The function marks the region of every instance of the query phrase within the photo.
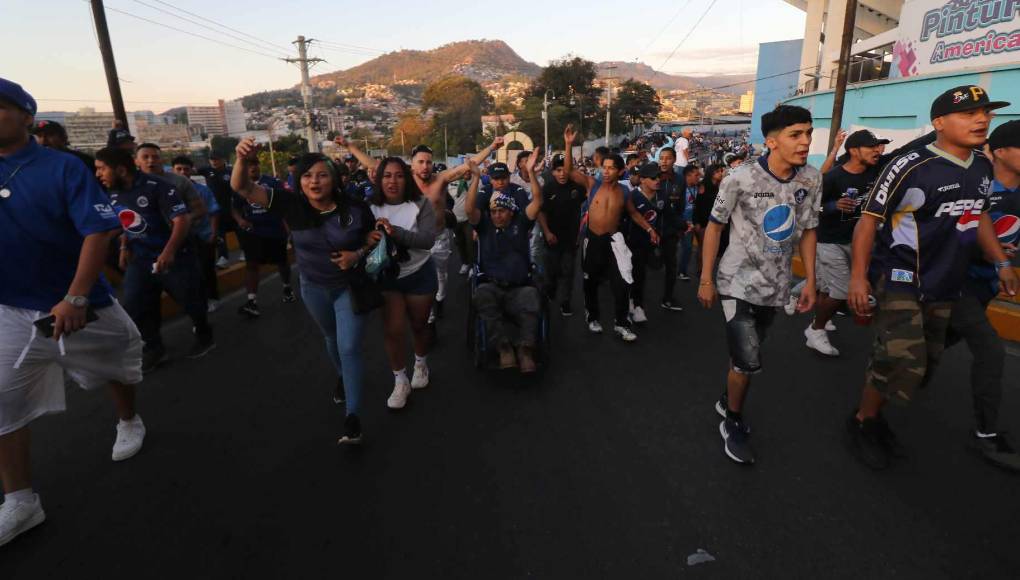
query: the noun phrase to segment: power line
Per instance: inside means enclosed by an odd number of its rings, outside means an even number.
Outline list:
[[[648,50],[661,36],[672,24],[684,9],[689,5],[691,0],[687,0],[676,12],[648,44],[644,48],[641,53],[642,57]]]
[[[127,100],[126,103],[141,104],[171,104],[183,106],[217,106],[211,103],[207,104],[199,103],[181,103],[178,101],[169,101]],[[49,98],[40,97],[35,99],[39,101],[64,102],[85,102],[89,103],[94,102],[105,102],[109,100],[108,98],[99,99]]]
[[[171,4],[162,0],[151,0],[158,3],[175,9],[186,14],[200,18],[227,30],[246,36],[258,41],[261,44],[273,46],[281,49],[285,52],[289,53],[290,47],[270,42],[257,36],[249,34],[213,20],[207,17],[199,15]]]
[[[227,36],[244,43],[255,46],[262,49],[267,43],[263,42],[254,42],[243,37],[219,30],[203,23],[174,13],[168,10],[147,3],[140,0],[132,0],[136,3],[146,7],[190,23],[204,28],[213,32]],[[286,55],[290,56],[286,51],[282,51]]]
[[[331,45],[336,47],[360,50],[378,54],[384,54],[387,52],[372,48],[353,44],[334,42],[334,41],[315,39],[321,45]]]
[[[688,32],[675,47],[659,68],[661,71],[684,43],[698,27],[705,17],[714,6],[718,0],[712,0],[708,6]]]
[[[125,11],[114,7],[106,6],[106,10],[112,11],[139,20],[185,34],[199,38],[225,46],[245,51],[275,60],[279,60],[278,56],[273,55],[244,47],[231,44],[196,33],[185,30],[154,20]]]

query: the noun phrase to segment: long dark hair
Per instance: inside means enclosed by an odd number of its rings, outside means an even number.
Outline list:
[[[333,182],[333,188],[331,194],[333,200],[336,204],[340,215],[345,216],[349,213],[350,199],[343,191],[343,185],[338,171],[333,161],[326,156],[320,153],[306,153],[297,158],[296,169],[297,180],[296,187],[301,195],[305,195],[301,187],[301,177],[311,169],[316,163],[324,162]]]
[[[705,191],[717,191],[719,185],[713,182],[712,177],[719,170],[725,169],[725,165],[718,163],[713,163],[707,167],[705,174],[702,180],[702,184]]]
[[[372,205],[381,206],[385,204],[385,198],[382,186],[382,178],[387,165],[394,163],[398,164],[405,177],[404,202],[408,201],[417,202],[423,195],[412,174],[410,166],[402,159],[398,157],[386,157],[380,161],[376,169],[373,182],[374,186],[372,196],[368,199]]]

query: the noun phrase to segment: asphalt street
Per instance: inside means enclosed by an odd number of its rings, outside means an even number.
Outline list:
[[[832,338],[844,356],[826,360],[805,348],[802,332],[809,316],[779,316],[766,344],[764,374],[756,378],[746,412],[760,461],[752,467],[735,465],[724,456],[713,404],[723,387],[727,360],[721,311],[695,307],[696,283],[677,283],[683,314],[658,309],[661,274],[651,275],[649,318],[633,345],[585,331],[578,290],[573,319],[553,318],[553,360],[538,376],[526,379],[510,371],[475,371],[465,346],[466,284],[451,261],[451,294],[432,361],[432,385],[414,393],[403,412],[386,410],[392,379],[383,351],[379,313],[369,323],[363,447],[337,448],[343,413],[329,398],[336,377],[325,357],[321,337],[301,304],[282,304],[278,279],[263,284],[259,321],[240,319],[237,296],[213,316],[219,348],[201,361],[183,360],[191,329],[180,320],[168,325],[164,335],[175,359],[145,380],[139,391],[139,409],[149,432],[141,454],[123,463],[110,462],[115,416],[107,395],[69,388],[68,413],[43,418],[33,425],[34,481],[48,515],[47,522],[0,550],[0,579],[81,578],[913,578],[1017,578],[1020,574],[1020,477],[997,471],[967,448],[971,411],[968,377],[970,355],[962,345],[949,351],[937,378],[914,406],[887,415],[910,455],[888,472],[872,473],[847,454],[842,422],[857,400],[870,338],[867,330],[842,317]],[[1002,426],[1020,433],[1020,358],[1009,356]],[[687,559],[701,548],[715,560],[691,566]]]

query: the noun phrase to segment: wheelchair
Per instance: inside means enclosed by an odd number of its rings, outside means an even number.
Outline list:
[[[476,248],[476,261],[469,271],[469,281],[467,327],[466,338],[467,348],[473,352],[473,363],[476,369],[489,368],[494,358],[494,351],[489,346],[484,321],[479,317],[475,302],[476,289],[484,279],[480,249],[479,244]],[[534,353],[536,362],[540,370],[549,365],[550,323],[549,300],[536,279],[537,266],[531,263],[530,284],[538,290],[540,301],[538,328]]]

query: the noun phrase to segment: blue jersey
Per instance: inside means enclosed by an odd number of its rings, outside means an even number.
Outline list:
[[[66,295],[76,272],[84,238],[89,235],[119,229],[118,221],[108,198],[95,178],[81,161],[70,154],[41,147],[31,138],[27,145],[13,154],[0,158],[0,241],[3,249],[0,255],[0,304],[47,312]],[[99,279],[87,295],[92,305],[100,307],[112,304],[111,289],[101,274]]]
[[[479,238],[479,254],[478,259],[483,277],[497,282],[514,285],[522,285],[528,282],[530,270],[530,258],[529,235],[533,223],[522,209],[516,212],[507,227],[502,229],[496,228],[492,221],[489,209],[484,209],[479,222],[475,227]]]
[[[248,201],[238,195],[234,194],[233,199],[234,206],[246,221],[251,223],[251,233],[257,237],[272,238],[287,238],[287,232],[282,218],[269,212],[268,208]],[[255,182],[269,190],[285,190],[282,184],[276,179],[270,176],[263,175]]]
[[[110,190],[110,200],[127,237],[127,244],[133,260],[154,261],[161,253],[170,239],[172,232],[172,219],[188,213],[187,205],[178,195],[175,188],[167,182],[138,171],[130,188],[124,191]],[[182,245],[181,251],[186,250],[186,245]]]
[[[221,209],[211,189],[201,183],[193,182],[195,188],[201,198],[205,204],[208,212],[200,218],[193,220],[191,226],[191,233],[198,238],[204,241],[209,239],[212,235],[212,230],[210,217],[219,214]]]
[[[1009,189],[996,180],[993,183],[989,197],[989,213],[994,225],[999,242],[1005,244],[1020,245],[1020,189]],[[998,294],[999,279],[994,265],[986,260],[980,251],[976,248],[968,273],[967,291],[977,296],[982,302],[987,303]],[[1013,255],[1012,262],[1014,266],[1020,265],[1020,255]]]
[[[658,230],[660,226],[659,216],[665,206],[665,200],[657,195],[650,200],[637,187],[629,195],[638,213],[654,228]],[[637,224],[628,219],[628,226],[627,243],[633,247],[646,247],[651,246],[651,240],[649,234]]]
[[[983,154],[975,151],[966,163],[931,145],[902,154],[889,163],[879,176],[865,204],[863,213],[874,216],[886,223],[878,233],[871,263],[870,276],[873,282],[883,279],[890,291],[908,291],[923,301],[955,300],[960,294],[975,243],[979,216],[986,211],[992,179],[992,165]]]

